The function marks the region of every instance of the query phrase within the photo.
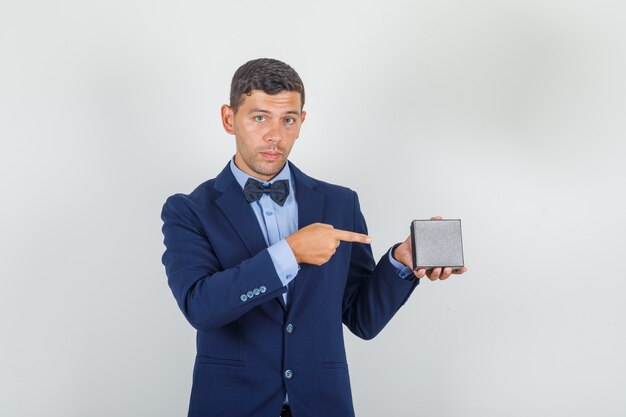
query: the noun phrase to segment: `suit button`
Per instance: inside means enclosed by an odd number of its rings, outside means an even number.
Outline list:
[[[284,372],[284,375],[286,379],[291,379],[293,376],[293,372],[289,369]]]
[[[261,293],[259,289],[260,288],[256,288],[253,290],[254,294],[255,295],[259,295]]]
[[[294,328],[293,324],[289,323],[286,327],[286,332],[290,334],[292,333]]]
[[[250,298],[254,297],[254,292],[252,291],[248,291],[247,293],[247,297]]]
[[[247,298],[246,294],[242,294],[240,297],[241,301],[245,302],[246,301],[248,297]]]
[[[261,286],[260,288],[259,286],[259,289],[261,293],[265,293],[267,289],[265,286]]]

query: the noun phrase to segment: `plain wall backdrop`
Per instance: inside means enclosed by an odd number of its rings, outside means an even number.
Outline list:
[[[183,318],[168,287],[162,263],[161,207],[168,195],[189,191],[221,170],[235,151],[234,139],[222,130],[218,107],[228,101],[230,80],[237,67],[253,57],[273,57],[291,64],[305,81],[308,117],[289,159],[310,175],[358,191],[377,259],[394,243],[407,237],[410,220],[438,215],[462,219],[468,274],[441,282],[422,281],[410,300],[376,339],[366,342],[346,334],[355,408],[360,417],[399,416],[465,417],[626,416],[626,317],[624,260],[626,152],[626,39],[623,2],[544,0],[286,2],[282,1],[13,1],[0,1],[0,415],[78,417],[184,416],[187,410],[195,348],[194,331]]]

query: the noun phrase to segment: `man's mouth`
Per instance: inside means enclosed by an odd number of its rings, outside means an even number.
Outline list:
[[[260,152],[260,155],[264,158],[268,160],[275,160],[279,159],[282,155],[282,153],[276,152]]]

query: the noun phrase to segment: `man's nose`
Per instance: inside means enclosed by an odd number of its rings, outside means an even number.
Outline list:
[[[280,124],[272,124],[271,128],[266,132],[264,139],[267,141],[274,142],[278,142],[282,141],[283,137]]]

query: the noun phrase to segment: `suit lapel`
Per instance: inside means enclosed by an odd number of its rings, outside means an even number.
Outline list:
[[[217,204],[229,221],[241,240],[248,249],[252,257],[267,247],[257,219],[252,209],[244,196],[239,184],[233,179],[230,186],[227,189],[217,200]],[[287,310],[282,295],[276,298],[284,310]]]
[[[216,201],[217,204],[231,224],[233,228],[249,251],[253,257],[267,246],[261,231],[256,217],[248,202],[246,201],[241,189],[237,182],[233,180],[230,185]]]
[[[311,224],[321,221],[323,216],[324,202],[325,198],[323,194],[315,190],[317,182],[300,171],[296,166],[289,162],[291,171],[292,171],[295,183],[297,203],[298,203],[298,228],[300,229]]]
[[[315,190],[316,181],[304,174],[290,162],[289,162],[295,183],[296,194],[298,209],[298,230],[313,223],[322,222],[323,218],[324,204],[325,198],[323,194]],[[307,284],[309,272],[315,266],[308,264],[303,264],[296,279],[292,281],[291,289],[289,295],[289,306],[295,305],[305,285]]]
[[[231,171],[228,163],[220,174],[216,177],[215,186],[222,194],[216,199],[216,203],[252,256],[267,248],[266,243],[254,212],[245,198],[242,190]],[[315,190],[316,181],[304,174],[289,161],[291,171],[295,184],[298,209],[298,229],[323,220],[324,202],[325,198],[323,194]],[[301,267],[297,278],[292,281],[289,297],[289,306],[294,305],[297,301],[313,265],[306,264]],[[286,308],[283,297],[276,297],[284,309]]]
[[[257,219],[250,205],[245,198],[240,185],[237,182],[230,168],[229,163],[216,178],[215,187],[223,194],[216,199],[216,203],[252,256],[267,248],[266,242],[264,238]],[[276,298],[276,299],[285,311],[287,309],[282,295]]]

